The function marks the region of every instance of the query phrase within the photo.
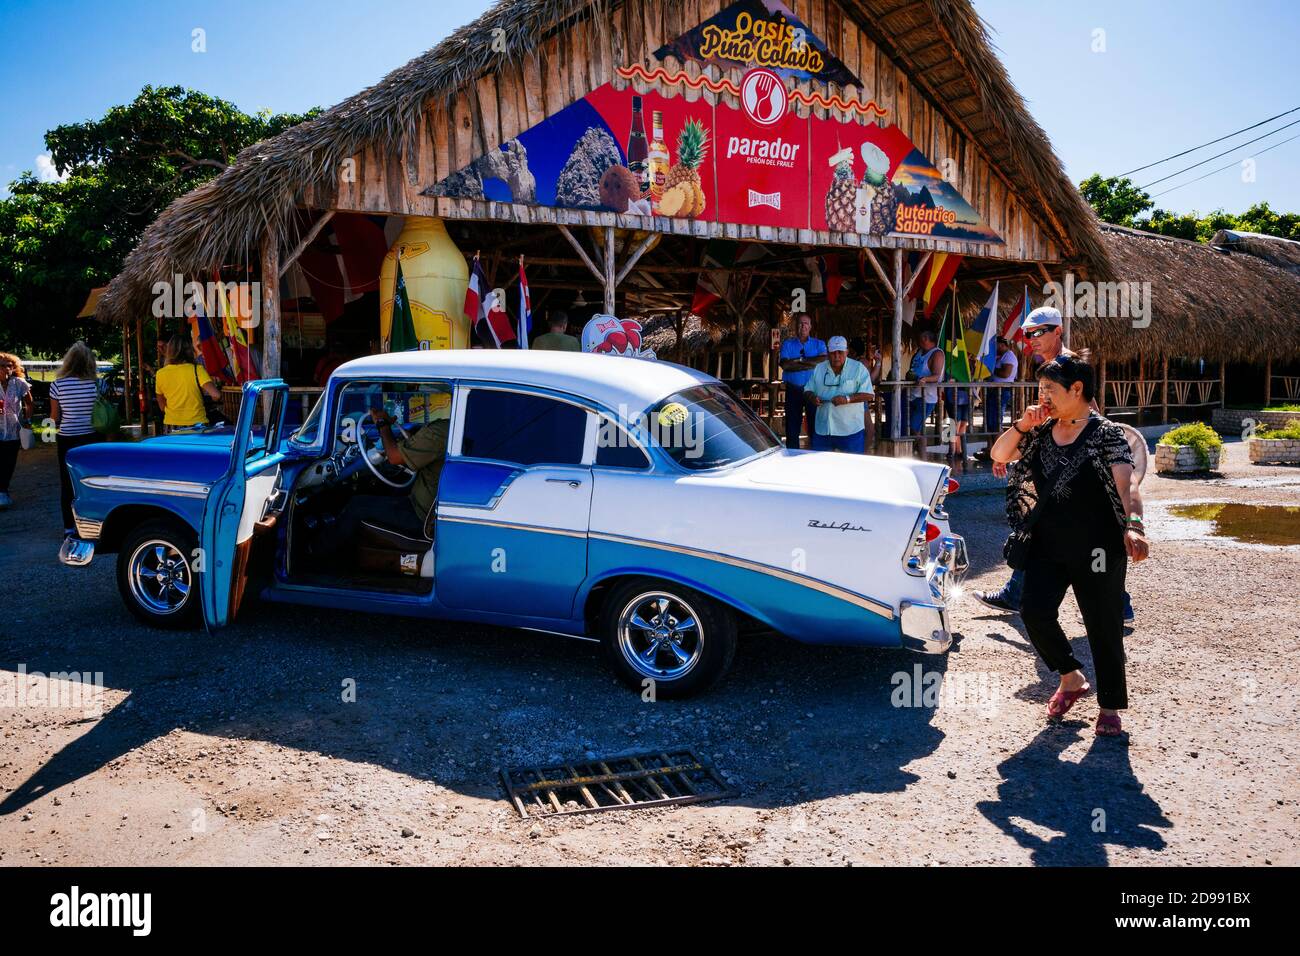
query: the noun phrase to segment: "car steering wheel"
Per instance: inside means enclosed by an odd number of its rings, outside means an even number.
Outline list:
[[[405,466],[394,465],[388,462],[381,443],[367,445],[366,428],[358,427],[356,433],[356,442],[361,452],[362,459],[373,476],[382,483],[390,487],[401,490],[408,488],[412,485],[416,477],[416,472]],[[399,479],[404,475],[406,480],[393,480],[381,473],[380,465],[395,472]],[[394,421],[393,427],[400,430],[403,435],[409,434],[403,425]],[[376,428],[376,438],[378,433]]]

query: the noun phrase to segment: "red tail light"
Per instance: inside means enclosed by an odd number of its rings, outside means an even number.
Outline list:
[[[940,536],[941,530],[938,525],[931,523],[926,523],[926,541],[931,542]]]
[[[947,494],[952,494],[957,492],[960,486],[960,484],[955,479],[949,478],[947,482]]]

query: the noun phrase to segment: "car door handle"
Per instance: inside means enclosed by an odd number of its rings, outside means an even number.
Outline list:
[[[572,488],[577,488],[581,486],[582,482],[576,479],[562,478],[548,478],[545,480],[549,483],[563,483],[567,484]]]

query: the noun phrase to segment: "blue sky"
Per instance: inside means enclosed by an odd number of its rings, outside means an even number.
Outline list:
[[[486,0],[385,0],[381,3],[334,0],[240,0],[173,2],[158,0],[67,0],[55,6],[31,0],[4,0],[0,19],[0,183],[37,166],[46,128],[101,115],[108,106],[130,100],[144,84],[189,86],[229,99],[246,110],[296,111],[335,104],[423,51],[489,6]],[[1300,38],[1300,4],[1290,0],[1256,0],[1244,5],[1200,0],[975,0],[977,9],[992,24],[1002,59],[1076,182],[1093,171],[1117,174],[1300,105],[1295,48]],[[1246,183],[1237,166],[1158,198],[1167,209],[1238,210],[1265,199],[1276,209],[1300,211],[1300,139],[1257,157],[1255,182]],[[1300,132],[1299,125],[1150,189],[1165,190]],[[1260,134],[1257,130],[1134,177],[1140,185]],[[194,29],[206,30],[206,53],[191,50]],[[1104,52],[1093,52],[1098,30],[1104,31]],[[1300,119],[1298,112],[1263,129]]]

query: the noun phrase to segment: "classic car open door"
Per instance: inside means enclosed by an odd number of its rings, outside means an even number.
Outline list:
[[[243,390],[242,403],[233,439],[230,466],[225,476],[212,485],[203,516],[200,545],[203,566],[199,575],[204,619],[209,632],[224,626],[235,616],[242,596],[246,566],[254,534],[259,528],[267,502],[274,494],[283,456],[281,438],[288,388],[282,380],[274,379],[247,383]]]

